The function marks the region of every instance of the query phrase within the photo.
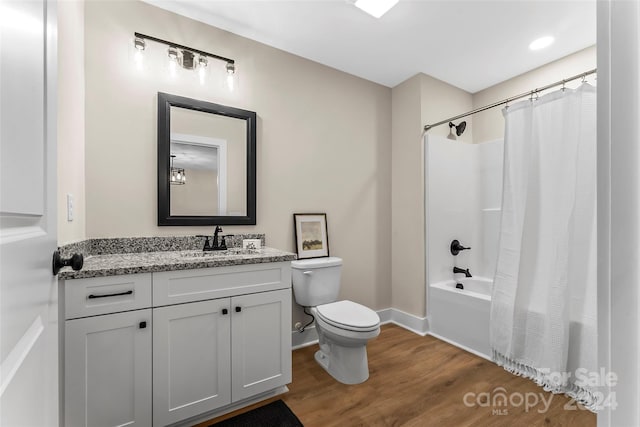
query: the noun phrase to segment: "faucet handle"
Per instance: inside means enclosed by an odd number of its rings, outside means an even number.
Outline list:
[[[205,251],[209,250],[211,249],[210,240],[209,242],[210,236],[204,235],[196,235],[196,237],[200,237],[205,239],[204,245],[202,250]]]
[[[461,245],[459,241],[456,239],[451,242],[450,249],[451,254],[455,256],[459,254],[459,252],[463,251],[464,250],[468,250],[472,248],[470,247],[465,247]]]

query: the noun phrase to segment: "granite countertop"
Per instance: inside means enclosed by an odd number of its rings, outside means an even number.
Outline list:
[[[226,251],[203,252],[199,250],[162,251],[131,253],[121,253],[98,255],[90,255],[84,258],[84,267],[79,271],[74,271],[69,267],[63,268],[58,274],[58,279],[75,279],[130,274],[216,267],[251,264],[290,261],[296,259],[296,254],[267,247],[263,247],[260,249],[248,250],[237,248],[232,248]]]

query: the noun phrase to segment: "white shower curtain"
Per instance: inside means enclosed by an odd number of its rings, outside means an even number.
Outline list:
[[[585,82],[579,89],[558,91],[533,100],[522,101],[503,110],[506,122],[505,139],[503,203],[498,260],[492,296],[491,321],[491,343],[494,360],[510,372],[530,378],[550,392],[568,394],[592,410],[598,409],[594,390],[585,379],[587,374],[597,372],[596,263],[596,89]]]

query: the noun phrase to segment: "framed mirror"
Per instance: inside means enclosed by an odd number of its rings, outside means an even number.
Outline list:
[[[223,225],[256,225],[256,112],[249,111],[179,96],[158,92],[158,226],[178,225],[182,226]]]

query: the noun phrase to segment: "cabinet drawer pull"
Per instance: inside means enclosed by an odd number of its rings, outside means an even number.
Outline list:
[[[228,310],[227,308],[223,308],[222,311],[222,315],[226,315],[228,314]]]
[[[147,322],[145,321],[141,321],[139,324],[139,328],[142,329],[146,328],[147,324]]]
[[[242,311],[242,307],[238,306],[235,307],[235,312],[240,312]]]
[[[88,299],[92,299],[110,297],[120,296],[125,295],[129,295],[133,294],[133,290],[123,292],[119,293],[106,294],[98,295],[91,294],[87,296]]]

